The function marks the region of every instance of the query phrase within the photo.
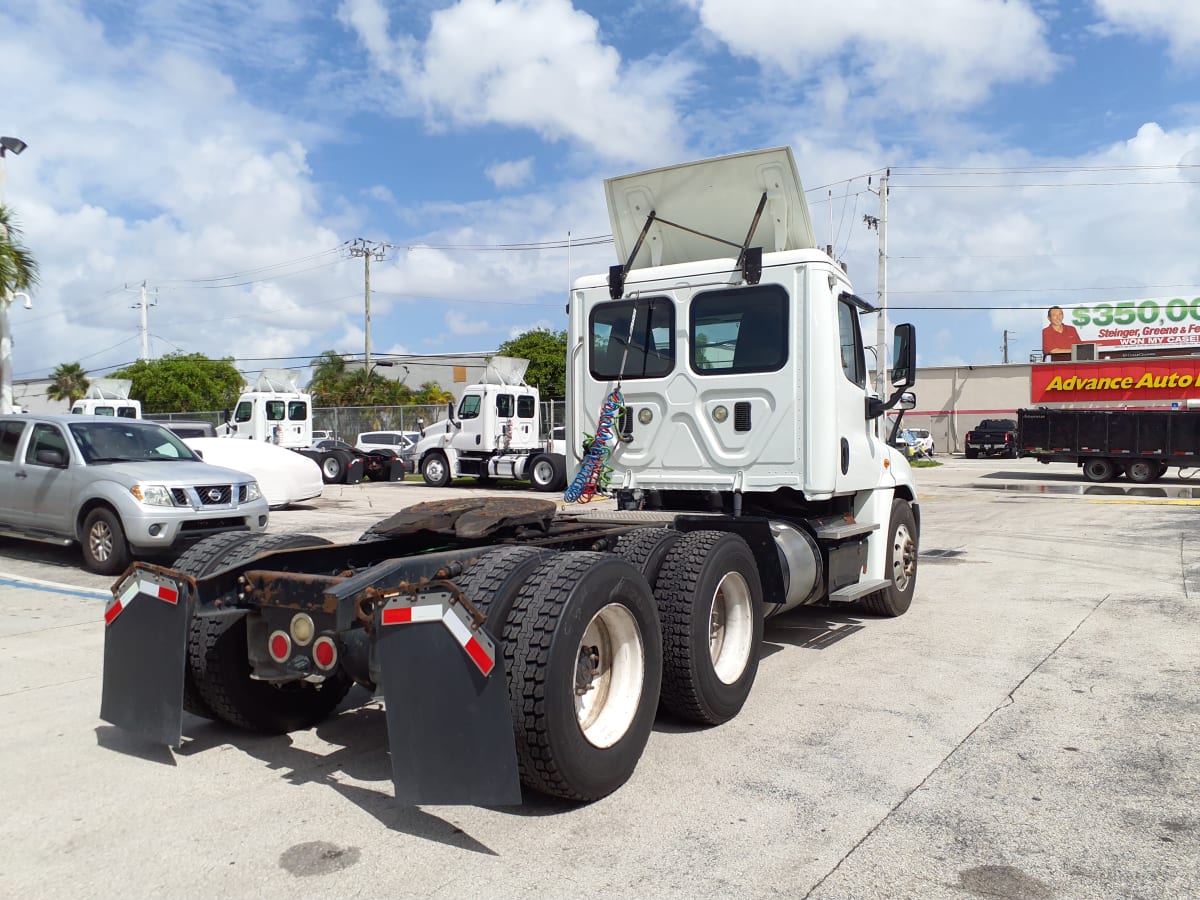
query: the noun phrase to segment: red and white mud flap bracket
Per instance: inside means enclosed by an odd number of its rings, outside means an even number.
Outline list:
[[[395,796],[402,804],[503,806],[521,804],[521,793],[503,659],[495,641],[482,626],[483,617],[465,601],[453,583],[434,581],[412,593],[399,595],[376,608],[376,651],[386,711]]]
[[[113,587],[113,598],[106,604],[101,719],[152,742],[178,747],[181,742],[184,684],[188,631],[191,613],[191,598],[187,586],[158,567],[137,562]]]

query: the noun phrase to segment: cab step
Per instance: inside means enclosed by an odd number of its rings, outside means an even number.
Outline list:
[[[863,597],[889,587],[890,581],[886,579],[869,579],[845,586],[831,593],[828,598],[830,603],[845,603],[857,601]]]

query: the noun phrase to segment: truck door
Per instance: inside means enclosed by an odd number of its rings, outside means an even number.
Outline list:
[[[866,418],[866,367],[857,307],[846,300],[839,298],[837,307],[840,372],[835,373],[834,403],[837,419],[837,463],[835,471],[835,491],[842,494],[877,487],[881,478],[882,463],[879,457],[881,445],[872,440],[873,423]]]
[[[28,526],[73,536],[73,528],[69,521],[73,483],[71,470],[72,458],[67,438],[57,426],[49,423],[35,423],[27,443],[22,468],[26,477],[17,479],[19,502],[29,515]],[[37,454],[43,450],[57,450],[64,456],[63,465],[54,465],[38,461]]]
[[[467,390],[460,399],[457,412],[459,426],[450,443],[457,451],[470,452],[484,449],[484,431],[486,423],[484,414],[484,395],[482,391]],[[489,441],[486,446],[489,450],[493,445]]]

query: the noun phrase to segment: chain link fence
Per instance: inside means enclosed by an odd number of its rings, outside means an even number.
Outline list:
[[[322,407],[313,409],[313,429],[331,432],[337,438],[353,444],[360,433],[381,431],[418,432],[422,424],[429,425],[446,417],[447,404],[421,405],[370,407]],[[565,401],[541,401],[541,439],[549,438],[554,428],[564,425]],[[226,413],[219,411],[147,414],[145,418],[157,421],[205,421],[217,426],[223,424]]]

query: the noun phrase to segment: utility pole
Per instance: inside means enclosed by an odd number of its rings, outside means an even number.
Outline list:
[[[868,227],[877,229],[879,237],[878,260],[876,358],[876,393],[881,398],[887,398],[890,393],[887,371],[888,332],[887,299],[887,218],[888,184],[890,168],[880,177],[878,190],[873,192],[868,179],[868,189],[879,196],[879,217],[863,216]]]
[[[364,367],[369,373],[371,365],[370,301],[370,262],[372,258],[381,261],[385,258],[386,244],[382,242],[369,241],[358,237],[350,248],[351,257],[362,257],[364,261],[365,352],[364,357]]]
[[[1002,355],[1002,360],[1006,365],[1009,361],[1009,349],[1010,331],[1006,329],[1003,332]],[[1016,337],[1015,335],[1011,335],[1012,337]]]
[[[141,361],[149,361],[148,326],[148,305],[157,305],[157,303],[147,304],[147,285],[145,280],[136,288],[132,288],[126,283],[125,290],[129,292],[137,291],[141,294],[139,304],[131,308],[140,308]]]

